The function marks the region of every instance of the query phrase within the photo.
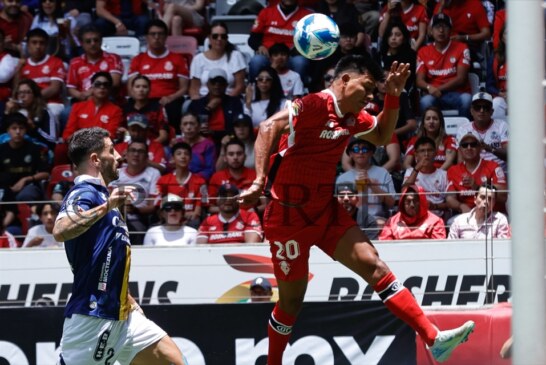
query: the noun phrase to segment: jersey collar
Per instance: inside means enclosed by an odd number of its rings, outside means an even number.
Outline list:
[[[101,181],[99,178],[84,174],[76,177],[74,180],[75,185],[77,185],[85,182],[90,183],[97,185],[101,185]]]
[[[324,89],[323,92],[330,94],[333,99],[333,102],[336,114],[339,118],[343,118],[344,116],[344,115],[339,108],[337,99],[333,92],[329,89]]]
[[[163,58],[169,55],[170,52],[167,48],[164,53],[160,55],[155,55],[149,50],[147,50],[147,53],[150,58],[159,59]]]
[[[235,215],[228,220],[226,220],[219,212],[218,216],[219,220],[223,223],[230,223],[236,220],[240,213],[240,211],[238,211]]]
[[[28,58],[27,59],[28,64],[32,66],[38,66],[46,63],[50,57],[51,56],[46,54],[46,56],[41,60],[37,62],[33,62],[30,57]]]

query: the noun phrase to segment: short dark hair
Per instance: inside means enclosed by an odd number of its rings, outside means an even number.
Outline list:
[[[287,56],[290,52],[290,49],[286,44],[282,43],[274,43],[269,49],[269,53],[270,55],[281,54],[287,54]]]
[[[151,85],[151,81],[150,80],[147,76],[140,74],[138,74],[135,78],[131,80],[131,87],[135,85],[133,84],[138,80],[145,80],[149,86]]]
[[[355,55],[353,54],[345,56],[338,61],[335,68],[334,74],[334,78],[338,78],[340,74],[347,72],[354,72],[359,74],[363,74],[367,72],[376,80],[379,80],[383,78],[383,71],[379,65],[373,60],[369,54],[363,53],[364,54]]]
[[[245,146],[243,142],[237,138],[232,138],[225,144],[224,148],[226,152],[228,147],[228,146],[232,145],[236,145],[240,146],[243,150],[244,152],[245,150]]]
[[[108,72],[103,71],[99,71],[99,72],[94,73],[91,78],[91,83],[94,83],[95,80],[100,77],[104,77],[107,79],[110,84],[113,84],[113,80],[111,74]]]
[[[82,27],[81,27],[78,33],[78,38],[80,41],[83,40],[84,35],[88,33],[94,33],[98,34],[101,39],[102,37],[102,36],[101,32],[98,27],[97,27],[93,24],[88,24]]]
[[[490,182],[483,182],[478,188],[475,193],[475,197],[476,196],[479,194],[479,190],[482,188],[493,191],[493,195],[496,199],[497,191],[498,189]]]
[[[100,153],[105,147],[104,139],[110,137],[109,131],[99,127],[93,127],[91,128],[86,128],[76,131],[70,138],[68,142],[68,155],[70,159],[77,167],[88,158],[91,153]]]
[[[422,136],[417,139],[414,145],[414,150],[417,151],[417,150],[420,146],[428,144],[432,145],[435,150],[436,148],[436,144],[434,140],[429,137],[425,136]]]
[[[40,28],[35,28],[27,32],[26,37],[28,42],[31,38],[41,38],[45,40],[47,43],[49,40],[49,36],[47,32]]]
[[[144,145],[146,150],[146,154],[148,151],[148,146],[147,142],[145,138],[136,138],[134,139],[130,139],[132,140],[128,143],[128,147],[132,145],[132,144],[139,143]]]
[[[154,19],[147,23],[145,30],[145,34],[148,34],[150,29],[153,27],[158,27],[164,30],[167,36],[168,32],[168,28],[166,24],[166,23],[159,19]]]
[[[187,150],[190,154],[191,156],[192,152],[192,148],[191,145],[185,142],[177,142],[172,146],[171,151],[172,155],[174,155],[176,151],[180,149]]]
[[[60,208],[59,204],[55,203],[51,203],[47,202],[49,203],[41,203],[37,204],[36,209],[36,214],[39,216],[41,216],[43,211],[47,205],[51,206],[51,209],[57,213],[59,213],[60,209]]]
[[[13,124],[17,124],[21,126],[23,126],[28,129],[28,122],[27,117],[25,117],[22,113],[18,112],[13,112],[4,116],[3,120],[3,124],[6,129],[6,130]]]

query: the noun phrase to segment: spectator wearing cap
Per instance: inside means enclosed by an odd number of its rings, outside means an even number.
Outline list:
[[[192,60],[190,67],[190,84],[189,95],[192,100],[196,100],[208,94],[207,84],[209,77],[209,71],[218,68],[226,70],[228,84],[226,92],[229,96],[239,97],[245,91],[245,81],[246,69],[248,64],[242,52],[238,50],[236,46],[229,41],[229,33],[227,25],[221,21],[213,21],[210,27],[210,34],[208,35],[209,45],[209,49],[197,54]]]
[[[185,224],[184,209],[184,200],[178,195],[170,193],[162,198],[160,211],[161,219],[161,224],[153,227],[149,228],[144,237],[144,246],[188,246],[196,244],[197,230]]]
[[[149,227],[152,222],[150,218],[155,212],[154,200],[158,196],[157,183],[160,177],[158,170],[148,165],[148,147],[144,139],[133,139],[128,145],[126,156],[127,165],[119,169],[119,178],[115,181],[111,183],[111,187],[117,187],[130,186],[135,188],[134,192],[135,198],[124,206],[126,222],[130,232],[132,245],[141,245],[143,241],[143,237],[144,233]]]
[[[492,118],[493,110],[493,99],[491,95],[485,92],[478,92],[473,97],[470,111],[473,118],[473,122],[462,124],[457,131],[457,139],[471,131],[476,132],[479,136],[482,143],[482,159],[493,161],[500,165],[505,173],[507,173],[508,130],[508,124],[503,120]],[[459,153],[459,161],[461,157]]]
[[[255,212],[239,209],[239,204],[237,200],[239,190],[235,185],[229,184],[223,184],[218,191],[218,202],[219,212],[210,216],[205,219],[199,228],[197,239],[197,244],[242,243],[252,243],[261,242],[263,238],[263,231],[258,217]]]
[[[168,120],[174,128],[178,128],[178,123],[180,120],[183,100],[188,90],[189,80],[189,67],[185,58],[180,54],[174,53],[168,50],[166,46],[166,41],[168,33],[167,25],[158,18],[149,22],[146,26],[146,34],[147,50],[141,53],[132,59],[129,70],[129,78],[127,83],[129,96],[133,96],[131,87],[133,79],[138,75],[143,75],[148,77],[151,82],[150,99],[158,101],[166,110],[168,116]]]
[[[428,23],[427,9],[418,0],[388,0],[385,4],[381,11],[380,23],[378,32],[381,39],[389,32],[385,32],[390,23],[399,22],[403,23],[407,30],[408,30],[413,49],[417,50],[425,43]]]
[[[433,16],[431,22],[431,31],[433,43],[420,48],[417,55],[416,86],[425,93],[420,100],[421,111],[433,105],[446,109],[457,109],[460,116],[470,117],[469,110],[471,101],[470,86],[468,78],[468,73],[471,66],[470,55],[467,44],[451,39],[452,22],[448,15],[441,13]]]
[[[336,184],[355,184],[361,199],[359,209],[364,214],[368,214],[375,217],[379,227],[382,227],[386,219],[389,215],[389,210],[394,206],[395,200],[395,191],[393,181],[391,176],[387,170],[381,167],[373,165],[372,158],[377,146],[368,141],[354,138],[349,142],[346,151],[352,161],[353,165],[352,169],[340,175],[336,180]]]
[[[405,173],[403,186],[415,185],[423,189],[426,194],[426,199],[430,210],[436,215],[444,219],[448,218],[446,198],[446,192],[448,183],[446,170],[440,169],[435,166],[436,145],[433,139],[422,135],[414,144],[415,153],[414,154],[416,161],[415,167],[408,168]]]
[[[259,302],[270,302],[273,294],[271,282],[267,278],[261,277],[256,277],[251,283],[249,289],[250,298],[250,302],[254,303]]]
[[[208,126],[206,132],[210,133],[217,147],[219,146],[222,138],[227,134],[233,132],[233,121],[236,116],[244,111],[241,99],[238,97],[231,96],[226,93],[227,87],[227,74],[225,70],[218,68],[209,71],[209,78],[207,82],[208,94],[198,99],[191,102],[189,106],[189,111],[206,119]]]
[[[481,240],[490,238],[501,239],[506,239],[511,237],[511,232],[507,217],[502,213],[494,211],[496,196],[496,191],[495,187],[487,184],[482,184],[476,192],[474,199],[474,208],[467,213],[463,213],[456,217],[450,227],[448,239],[466,239]]]
[[[506,190],[506,178],[502,169],[496,162],[483,159],[480,155],[482,144],[481,138],[477,131],[470,130],[465,134],[458,136],[458,148],[462,158],[460,163],[452,166],[448,169],[448,184],[446,201],[449,208],[453,210],[456,214],[469,212],[474,206],[474,199],[475,193],[482,184],[487,183],[492,184],[499,192],[497,198],[497,202],[502,203],[506,202],[506,194],[501,192]]]
[[[339,45],[331,56],[317,61],[313,61],[313,81],[311,85],[311,91],[318,91],[322,90],[322,82],[325,74],[330,67],[334,67],[340,59],[347,55],[355,54],[367,56],[369,55],[369,45],[363,42],[359,43],[358,44],[359,36],[364,39],[365,35],[357,23],[351,23],[344,20],[339,23],[340,38]]]
[[[53,237],[52,232],[56,218],[60,209],[60,205],[53,203],[44,203],[36,205],[36,212],[41,222],[41,224],[31,227],[28,231],[22,246],[23,248],[28,247],[53,248],[59,248],[63,247],[63,242],[57,242]]]
[[[167,163],[164,149],[162,144],[154,140],[149,139],[149,135],[148,131],[150,128],[148,119],[144,114],[134,113],[127,116],[127,123],[128,139],[123,142],[115,144],[115,148],[122,157],[126,164],[127,158],[127,148],[131,141],[136,140],[141,140],[146,141],[148,152],[147,158],[149,166],[150,166],[156,169],[161,173],[165,172]]]
[[[135,113],[144,115],[148,121],[148,127],[147,132],[148,138],[163,145],[167,145],[170,139],[175,138],[175,128],[168,125],[166,110],[158,101],[150,99],[151,82],[149,78],[143,75],[137,75],[132,81],[131,87],[132,91],[132,96],[123,107],[123,113],[126,123],[130,116]]]
[[[260,123],[273,115],[284,107],[286,103],[286,99],[284,97],[284,93],[280,79],[277,72],[271,66],[267,66],[260,70],[254,82],[249,83],[246,90],[245,99],[245,104],[244,113],[251,116],[254,128],[258,128]]]
[[[414,185],[410,185],[403,188],[399,203],[399,207],[398,212],[388,219],[379,236],[379,240],[397,240],[420,239],[446,239],[446,232],[443,220],[428,210],[428,203],[426,199],[426,195],[422,189]]]
[[[289,69],[288,62],[290,49],[284,44],[276,43],[268,49],[269,51],[271,67],[276,70],[279,76],[283,90],[285,99],[290,100],[296,97],[303,96],[304,94],[304,88],[303,83],[299,74]]]
[[[256,173],[254,169],[245,167],[244,164],[246,156],[244,143],[237,139],[233,138],[228,141],[224,147],[225,154],[224,161],[227,167],[214,173],[209,182],[209,190],[210,196],[216,196],[219,187],[227,183],[237,187],[240,190],[247,189],[252,183],[256,177]],[[211,205],[209,209],[210,212],[218,212],[215,202],[211,202]]]
[[[374,217],[368,214],[362,214],[358,207],[359,207],[359,201],[360,197],[354,183],[347,183],[336,184],[336,193],[338,202],[356,222],[362,231],[367,235],[369,239],[374,240],[378,238],[379,231],[376,220]]]
[[[276,43],[282,43],[287,45],[291,50],[291,56],[289,60],[289,64],[291,69],[299,74],[305,84],[307,81],[308,69],[310,65],[310,61],[298,53],[294,47],[293,34],[296,23],[305,16],[311,13],[309,9],[298,6],[298,0],[280,0],[278,4],[271,4],[260,11],[250,33],[248,44],[256,53],[249,62],[249,80],[255,79],[262,68],[269,65],[269,48]]]
[[[172,194],[179,196],[184,200],[184,215],[187,225],[193,227],[197,228],[200,224],[203,211],[203,201],[208,199],[208,195],[206,183],[203,177],[190,171],[190,163],[192,159],[192,148],[188,143],[182,142],[177,142],[171,147],[172,158],[174,162],[174,171],[160,177],[157,183],[159,194],[163,197]]]
[[[199,175],[208,181],[214,172],[215,171],[214,160],[216,157],[216,148],[211,139],[205,137],[200,133],[201,125],[201,121],[197,114],[190,112],[186,112],[182,117],[180,125],[180,129],[182,133],[181,137],[176,139],[176,142],[184,142],[190,145],[192,149],[192,156],[189,168],[191,172]]]
[[[477,54],[480,51],[482,43],[491,39],[491,33],[490,29],[491,25],[487,17],[487,13],[481,0],[447,0],[437,3],[434,10],[434,14],[443,13],[450,17],[453,22],[452,35],[452,39],[461,42],[465,42],[473,54]],[[477,60],[474,56],[472,58]]]
[[[220,153],[216,162],[216,171],[219,171],[228,167],[225,158],[225,146],[231,139],[235,138],[242,142],[245,146],[245,159],[244,166],[253,170],[255,166],[254,145],[256,138],[251,118],[249,115],[240,113],[234,120],[233,125],[234,133],[231,135],[227,135],[222,139]]]

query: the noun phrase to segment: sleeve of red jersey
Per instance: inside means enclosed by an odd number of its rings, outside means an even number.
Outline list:
[[[121,57],[119,55],[115,54],[109,54],[109,63],[110,68],[109,73],[114,73],[123,74],[124,68]]]
[[[139,54],[131,60],[129,68],[128,75],[129,78],[134,76],[139,73],[140,69],[140,66],[141,54]]]
[[[471,65],[471,60],[470,51],[467,45],[463,43],[459,43],[462,49],[462,56],[461,58],[460,56],[458,61],[457,66],[461,66],[469,68]]]
[[[263,236],[263,232],[258,215],[254,212],[250,211],[252,212],[248,212],[248,216],[245,222],[245,226],[244,231],[247,232],[254,232],[258,233],[262,238]]]
[[[53,80],[60,81],[64,83],[67,77],[67,72],[64,64],[61,59],[56,58],[55,63],[53,67],[53,72],[51,78]]]
[[[452,192],[457,191],[456,187],[455,186],[457,180],[456,177],[457,171],[456,173],[457,165],[454,165],[449,168],[447,172],[447,178],[448,182],[446,190],[448,192]]]
[[[447,135],[445,139],[445,149],[447,150],[451,150],[456,151],[457,149],[457,145],[455,139],[452,137],[454,136]]]
[[[210,231],[210,225],[211,227],[210,221],[211,217],[207,217],[201,224],[198,229],[197,239],[198,238],[202,237],[208,239]]]
[[[70,63],[68,70],[67,79],[67,85],[65,85],[69,88],[77,88],[78,84],[78,80],[76,68],[74,65],[76,59],[73,59]]]
[[[358,138],[362,137],[369,133],[376,128],[377,124],[377,118],[369,114],[366,110],[362,109],[358,115],[356,119],[355,131],[354,136]]]
[[[208,193],[210,198],[213,205],[216,205],[217,196],[221,181],[221,179],[217,172],[212,175],[212,176],[209,182],[208,189]]]
[[[492,184],[495,185],[506,185],[506,177],[502,168],[496,162],[492,161],[496,166],[494,167],[494,171],[492,179]]]
[[[75,131],[79,128],[78,123],[78,116],[82,107],[82,102],[78,102],[73,105],[66,125],[63,131],[62,137],[65,142],[69,141],[68,140]]]
[[[474,4],[474,9],[475,7],[474,13],[476,17],[476,22],[478,25],[479,29],[485,28],[489,28],[491,25],[488,20],[487,13],[481,1],[475,1]]]
[[[177,70],[177,76],[180,77],[188,79],[189,77],[189,66],[187,61],[186,58],[181,55],[178,55]]]
[[[427,70],[427,67],[425,63],[426,57],[425,51],[426,53],[427,46],[424,46],[419,49],[417,54],[416,69],[416,73],[426,74]]]
[[[259,13],[254,22],[252,27],[251,32],[256,33],[264,33],[265,29],[267,13],[268,13],[267,8],[263,8]]]

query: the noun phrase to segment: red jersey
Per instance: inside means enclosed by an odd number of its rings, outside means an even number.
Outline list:
[[[153,140],[147,140],[148,150],[148,159],[165,167],[166,163],[165,151],[162,144]],[[123,142],[117,144],[114,146],[116,150],[122,156],[124,156],[128,147],[129,142]]]
[[[248,188],[256,178],[256,173],[254,169],[243,167],[242,178],[236,179],[230,174],[229,169],[225,169],[215,172],[212,176],[209,182],[209,196],[215,198],[217,197],[219,187],[224,184],[229,183],[236,186],[239,190],[243,190]]]
[[[85,54],[72,59],[69,65],[67,81],[67,87],[76,89],[79,91],[85,91],[91,88],[91,77],[97,72],[102,71],[114,74],[123,74],[123,66],[121,58],[119,55],[114,54],[103,51],[101,56],[97,61],[93,62],[88,60]]]
[[[428,17],[426,8],[420,4],[411,4],[407,10],[403,10],[401,14],[401,20],[406,26],[410,34],[411,38],[417,39],[419,35],[419,24],[421,23],[428,24]],[[387,4],[382,9],[382,15],[387,11]]]
[[[503,9],[496,11],[493,26],[493,49],[496,49],[498,47],[500,39],[500,33],[506,21],[506,9]]]
[[[305,16],[311,13],[311,11],[303,7],[297,7],[292,13],[285,15],[280,8],[280,4],[268,6],[260,11],[250,32],[263,34],[262,45],[269,49],[274,43],[282,43],[286,45],[290,48],[294,47],[293,39],[294,29],[297,22]]]
[[[36,82],[41,89],[49,87],[52,81],[59,81],[63,83],[65,82],[67,71],[62,60],[54,56],[46,55],[44,59],[35,63],[29,58],[27,58],[25,63],[20,70],[20,78],[31,79]],[[58,94],[53,96],[47,100],[49,102],[62,103],[60,91]]]
[[[497,83],[497,87],[499,91],[506,91],[507,87],[507,65],[506,61],[503,65],[499,65],[498,59],[496,56],[493,60],[493,74],[495,79]]]
[[[206,194],[206,182],[201,176],[190,173],[183,183],[179,184],[176,178],[176,172],[161,176],[157,183],[158,189],[157,189],[161,197],[163,197],[170,193],[178,195],[184,199],[184,207],[185,211],[193,211],[198,206],[202,205],[203,194]]]
[[[463,34],[461,35],[475,34],[480,32],[482,28],[487,28],[491,27],[487,18],[487,13],[480,0],[460,0],[458,1],[452,1],[449,6],[443,9],[443,13],[447,15],[451,18],[453,26],[452,31],[452,35],[456,35]],[[433,13],[435,14],[439,12],[440,3],[438,2]]]
[[[121,0],[108,0],[105,4],[106,9],[111,13],[116,16],[122,15],[121,14]],[[141,0],[131,0],[131,6],[132,14],[137,15],[141,15],[144,13],[144,9],[145,3]]]
[[[450,167],[447,172],[448,178],[447,192],[458,192],[458,200],[472,208],[474,205],[474,201],[475,191],[469,190],[462,183],[464,176],[471,174],[475,182],[479,187],[482,183],[490,181],[494,185],[506,185],[506,177],[501,167],[495,162],[481,159],[477,167],[472,171],[468,171],[466,166],[463,162]]]
[[[171,95],[179,90],[179,77],[189,78],[188,66],[185,58],[180,54],[174,53],[167,50],[162,55],[156,56],[148,51],[141,53],[131,61],[129,72],[129,77],[139,74],[146,76],[150,79],[151,85],[150,98],[160,98],[164,96]]]
[[[147,105],[140,109],[136,108],[133,102],[126,103],[123,108],[124,116],[123,126],[126,127],[129,117],[133,114],[142,114],[148,119],[149,125],[147,130],[148,138],[153,139],[158,138],[160,130],[164,130],[170,132],[166,111],[164,107],[157,101],[149,101]]]
[[[111,136],[115,136],[116,132],[122,121],[122,110],[116,105],[109,101],[107,101],[101,106],[98,109],[92,99],[75,103],[72,107],[67,124],[63,132],[62,137],[66,142],[72,134],[78,130],[83,128],[100,127],[109,131]]]
[[[238,214],[226,221],[220,214],[215,214],[208,217],[202,222],[199,228],[197,237],[203,237],[207,238],[207,242],[211,244],[224,243],[245,243],[245,239],[244,234],[247,232],[253,232],[257,233],[262,237],[263,233],[259,218],[256,213],[243,210],[239,210]]]
[[[457,67],[462,66],[470,69],[471,64],[469,48],[463,42],[451,41],[443,51],[438,51],[433,43],[420,48],[417,55],[417,72],[425,75],[426,82],[437,87],[455,78],[457,74]],[[465,85],[459,87],[453,91],[470,93],[471,91],[468,80]]]
[[[439,169],[445,163],[446,159],[446,151],[450,150],[457,151],[456,141],[453,136],[445,135],[441,145],[436,147],[436,155],[434,161],[434,166]],[[415,156],[415,149],[414,147],[415,143],[419,137],[418,136],[414,136],[409,140],[406,151],[406,155],[410,155]]]
[[[33,21],[33,16],[29,12],[25,11],[21,11],[19,16],[14,21],[9,21],[5,19],[0,17],[0,28],[4,33],[5,37],[11,36],[11,44],[20,44],[24,39],[27,33],[30,29],[31,25]]]
[[[272,156],[272,162],[270,163],[269,180],[272,198],[296,206],[308,204],[321,210],[332,199],[336,172],[336,166],[348,143],[349,138],[353,135],[357,137],[364,135],[376,127],[377,120],[363,109],[358,116],[350,113],[343,115],[339,109],[336,98],[330,90],[325,91],[308,95],[291,102],[290,112],[293,116],[293,128],[289,136],[283,134],[279,146],[279,152]]]

